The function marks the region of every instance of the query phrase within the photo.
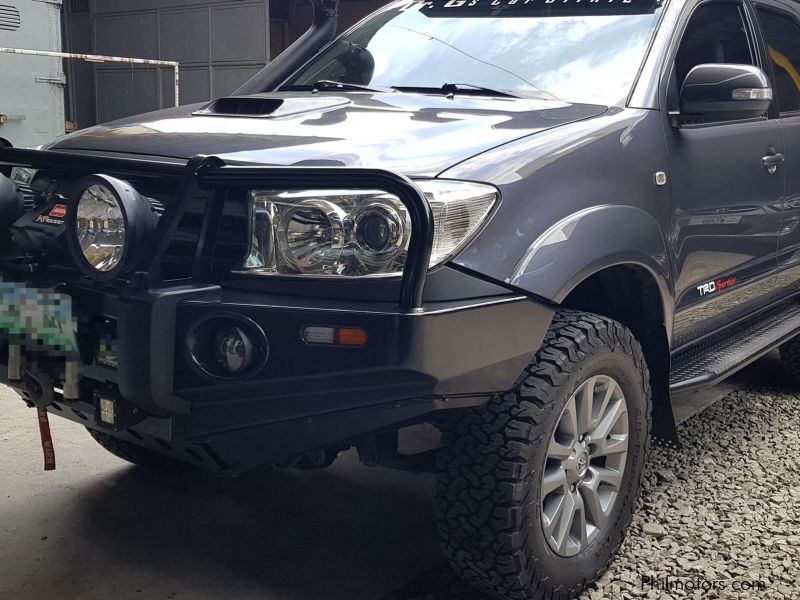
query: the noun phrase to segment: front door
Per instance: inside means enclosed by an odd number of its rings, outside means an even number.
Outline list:
[[[800,289],[800,9],[794,2],[782,2],[774,0],[765,0],[756,4],[756,11],[767,50],[768,60],[775,98],[775,107],[785,140],[786,150],[785,156],[786,186],[785,197],[781,204],[782,211],[778,255],[779,275],[777,281],[778,291],[785,295],[797,293]]]
[[[675,268],[676,311],[673,344],[677,347],[703,336],[769,303],[774,295],[777,266],[776,252],[785,169],[769,170],[762,165],[763,156],[784,153],[781,128],[775,119],[761,119],[700,124],[677,128],[670,124],[665,128],[671,163],[672,226],[671,243]],[[761,65],[760,53],[743,4],[736,2],[705,2],[695,8],[684,32],[673,65],[667,100],[670,110],[677,110],[678,91],[689,71],[698,64],[713,63]]]

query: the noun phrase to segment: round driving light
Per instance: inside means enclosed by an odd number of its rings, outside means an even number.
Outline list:
[[[146,248],[150,243],[159,218],[155,208],[149,199],[142,196],[128,183],[105,175],[94,175],[80,182],[76,187],[67,211],[67,238],[74,260],[85,275],[101,281],[107,281],[119,276],[124,270],[136,267],[136,261],[144,255]]]
[[[122,261],[125,249],[126,235],[125,215],[121,203],[112,190],[99,183],[86,188],[79,200],[76,217],[76,232],[81,250],[86,261],[98,272],[109,272],[117,268]]]

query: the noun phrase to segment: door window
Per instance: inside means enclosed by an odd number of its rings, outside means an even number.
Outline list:
[[[761,7],[757,8],[758,13],[767,45],[768,54],[773,67],[774,77],[773,87],[781,114],[800,111],[800,25],[788,15]]]
[[[675,72],[677,79],[677,89],[680,89],[688,73],[697,65],[711,63],[743,64],[756,66],[754,49],[744,16],[742,6],[737,3],[711,3],[700,6],[693,14],[682,39],[675,62]]]

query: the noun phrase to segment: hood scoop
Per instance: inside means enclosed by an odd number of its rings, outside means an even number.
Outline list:
[[[236,117],[259,118],[280,118],[305,113],[321,112],[341,107],[350,104],[350,100],[343,97],[329,96],[289,97],[261,95],[224,97],[216,100],[191,114],[198,116]]]

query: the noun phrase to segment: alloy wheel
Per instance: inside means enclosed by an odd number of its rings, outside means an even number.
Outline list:
[[[608,375],[596,375],[583,382],[567,401],[550,440],[541,483],[541,512],[544,534],[551,549],[560,556],[569,557],[577,555],[593,541],[610,518],[622,485],[628,450],[629,431],[626,399],[617,381]]]

